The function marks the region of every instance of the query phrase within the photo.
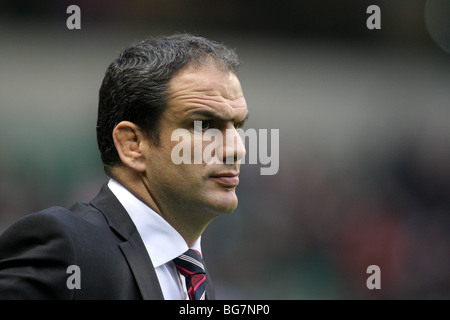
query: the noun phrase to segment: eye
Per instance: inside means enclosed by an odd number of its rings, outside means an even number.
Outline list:
[[[203,120],[205,121],[202,121],[202,130],[205,131],[211,127],[211,121],[205,120],[207,121]]]
[[[210,120],[197,120],[199,121],[194,121],[194,123],[192,123],[192,128],[195,130],[197,128],[199,129],[201,122],[201,127],[202,131],[205,131],[211,128],[212,126],[212,121]]]
[[[244,121],[246,120],[234,123],[234,127],[237,129],[238,129],[244,126],[244,125],[246,121]]]

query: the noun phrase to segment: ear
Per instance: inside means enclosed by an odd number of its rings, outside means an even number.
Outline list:
[[[145,163],[145,154],[144,152],[146,144],[146,137],[139,127],[134,123],[127,121],[123,121],[117,124],[112,133],[115,146],[121,160],[124,165],[136,171],[141,172],[145,171],[146,168]]]

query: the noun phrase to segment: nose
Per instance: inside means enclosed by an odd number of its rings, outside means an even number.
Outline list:
[[[246,149],[243,142],[241,137],[237,129],[235,127],[226,129],[226,133],[225,138],[223,142],[223,152],[222,156],[224,163],[229,164],[233,164],[245,157],[246,153]]]

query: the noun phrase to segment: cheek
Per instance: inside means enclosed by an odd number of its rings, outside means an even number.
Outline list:
[[[168,143],[152,150],[149,159],[148,166],[149,170],[148,171],[149,177],[154,179],[160,183],[181,186],[195,185],[201,183],[204,167],[202,164],[194,164],[193,160],[193,151],[190,144],[183,141],[179,142],[173,142]],[[189,159],[185,158],[189,155]]]
[[[149,166],[154,175],[159,175],[158,179],[163,180],[176,179],[178,184],[186,186],[189,185],[194,186],[203,183],[203,178],[207,175],[205,165],[203,161],[203,152],[207,144],[212,143],[203,141],[202,134],[197,134],[185,129],[176,128],[172,131],[168,130],[164,130],[165,134],[161,134],[159,146],[150,150],[150,162]]]
[[[198,132],[193,134],[189,131],[185,129],[176,129],[172,134],[169,139],[164,140],[165,147],[163,152],[166,159],[176,165],[187,164],[185,165],[192,164],[199,165],[203,163],[203,153],[206,145],[210,143],[203,141],[203,134]]]

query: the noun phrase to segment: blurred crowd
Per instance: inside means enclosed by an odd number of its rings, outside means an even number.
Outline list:
[[[234,213],[220,217],[209,226],[202,237],[203,250],[220,299],[450,299],[450,66],[450,55],[434,44],[425,30],[423,1],[282,1],[276,2],[238,1],[202,2],[184,1],[80,1],[62,2],[2,1],[1,25],[4,38],[0,82],[0,232],[21,216],[54,205],[69,207],[76,201],[90,201],[106,180],[96,146],[95,127],[98,88],[107,65],[123,47],[150,34],[186,31],[209,37],[235,47],[243,62],[239,75],[250,110],[248,127],[280,130],[280,166],[277,175],[261,177],[259,165],[242,165],[238,209]],[[372,3],[380,4],[382,12],[382,30],[370,34],[365,27],[365,8]],[[79,3],[82,17],[81,30],[69,31],[65,28],[66,6]],[[378,265],[381,271],[381,289],[368,289],[366,285],[369,265]]]
[[[235,290],[244,284],[253,298],[322,299],[445,299],[450,298],[450,222],[448,161],[450,153],[442,154],[447,161],[444,167],[439,168],[435,158],[424,157],[417,145],[404,150],[400,148],[388,163],[375,163],[368,154],[349,172],[333,171],[327,161],[318,155],[313,155],[308,159],[286,160],[278,177],[260,178],[247,173],[243,169],[243,185],[239,190],[241,202],[235,223],[229,223],[217,238],[218,243],[211,244],[211,250],[221,248],[220,241],[224,247],[235,245],[217,256],[213,270],[234,282]],[[381,271],[381,290],[369,290],[366,285],[369,265],[378,265]],[[237,293],[229,291],[229,298]]]

